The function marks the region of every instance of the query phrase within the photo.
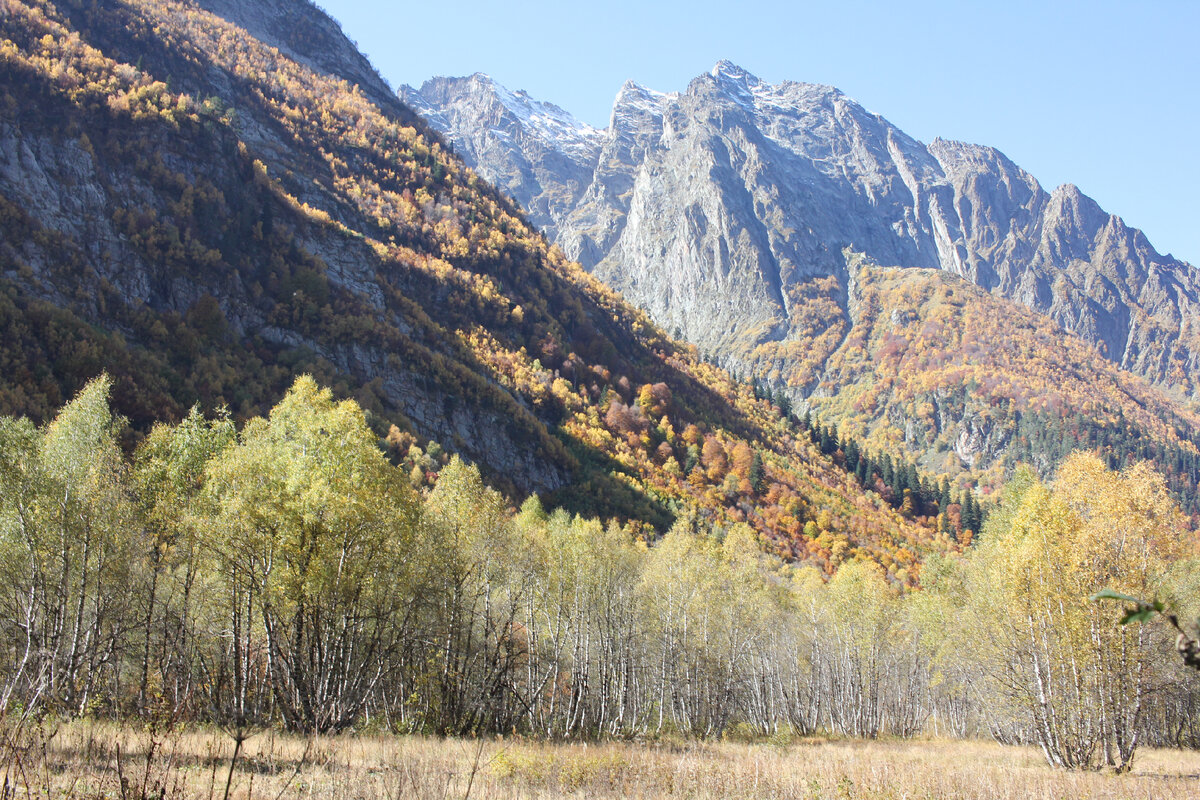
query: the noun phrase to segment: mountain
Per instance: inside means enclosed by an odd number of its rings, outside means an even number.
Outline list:
[[[419,94],[406,89],[400,96],[437,129],[453,136],[455,146],[468,162],[480,166],[487,179],[512,194],[546,235],[554,238],[567,211],[579,204],[592,179],[604,133],[574,119],[570,114],[553,104],[538,102],[524,92],[510,92],[486,76],[478,74],[464,82],[438,78],[426,83]]]
[[[1012,466],[1016,460],[1027,461],[1046,474],[1072,449],[1103,447],[1115,464],[1150,457],[1189,495],[1195,495],[1197,416],[1139,378],[1096,355],[1094,347],[1080,337],[1065,332],[1047,317],[937,269],[881,267],[850,253],[850,332],[822,366],[822,377],[809,402],[822,418],[840,421],[841,432],[876,450],[885,450],[899,438],[908,449],[923,452],[922,467],[931,474],[954,472],[959,464],[974,470]]]
[[[831,87],[791,82],[771,85],[724,60],[679,93],[663,94],[628,82],[617,94],[608,129],[597,132],[556,109],[553,125],[531,123],[547,105],[502,88],[485,75],[432,79],[418,89],[403,87],[401,96],[447,136],[466,161],[514,197],[563,250],[650,314],[654,320],[737,371],[752,373],[821,411],[851,379],[831,367],[856,330],[854,262],[939,271],[1045,316],[1120,368],[1160,388],[1157,402],[1181,418],[1193,419],[1180,403],[1194,400],[1200,387],[1200,286],[1192,266],[1157,252],[1144,237],[1068,184],[1049,192],[996,149],[938,139],[926,146]],[[911,422],[892,426],[892,435],[928,457],[923,441],[973,436],[966,416],[914,431]],[[975,467],[995,462],[988,453],[967,448],[960,466]],[[1122,402],[1103,413],[1133,415],[1132,405]],[[952,358],[950,340],[929,344]]]
[[[178,420],[194,402],[243,418],[266,411],[302,371],[360,402],[385,448],[425,482],[450,451],[470,459],[515,502],[532,492],[571,511],[633,521],[649,538],[680,517],[700,516],[718,525],[749,524],[769,549],[830,568],[846,558],[868,558],[887,566],[897,582],[914,582],[920,554],[954,545],[931,528],[932,507],[903,513],[871,493],[767,400],[674,340],[545,240],[507,198],[467,167],[417,114],[395,96],[327,15],[301,0],[86,3],[10,2],[0,20],[0,413],[27,415],[41,423],[101,370],[113,377],[113,401],[137,439],[157,421]],[[530,101],[527,118],[550,128],[566,115]]]

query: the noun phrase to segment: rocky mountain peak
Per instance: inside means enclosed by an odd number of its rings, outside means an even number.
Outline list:
[[[689,86],[689,91],[698,92],[714,89],[728,98],[739,102],[760,114],[789,113],[797,114],[810,113],[820,110],[829,115],[847,114],[865,119],[877,117],[836,88],[825,84],[789,81],[772,84],[764,81],[752,73],[728,60],[721,60],[709,72],[694,79]]]
[[[751,97],[755,89],[762,86],[762,81],[753,74],[728,60],[720,60],[712,69],[709,74],[716,85],[728,91],[742,96]]]
[[[957,171],[972,172],[998,170],[1015,175],[1020,175],[1022,180],[1036,184],[1035,179],[1011,161],[1001,152],[993,147],[937,137],[927,147],[928,152],[938,160],[948,174]]]
[[[747,70],[727,59],[720,59],[710,71],[711,76],[719,80],[725,78],[741,82],[760,83],[759,79]]]
[[[683,334],[739,369],[774,375],[799,398],[815,390],[820,380],[821,351],[794,359],[787,344],[835,326],[837,316],[850,313],[846,252],[859,253],[879,264],[947,270],[1043,314],[1099,346],[1114,362],[1194,396],[1200,385],[1200,317],[1177,327],[1173,320],[1200,316],[1200,286],[1190,265],[1159,255],[1146,240],[1070,184],[1049,192],[996,148],[938,138],[926,146],[831,86],[794,82],[769,84],[724,59],[678,94],[659,93],[630,81],[618,92],[608,131],[589,131],[587,159],[575,159],[571,171],[559,171],[527,152],[531,170],[540,171],[536,189],[505,179],[497,165],[487,175],[505,185],[564,250],[647,310],[668,329]],[[1144,277],[1152,272],[1171,277],[1172,291],[1149,291]],[[461,124],[442,128],[453,141],[469,141],[479,133]],[[500,164],[498,146],[479,165]],[[826,308],[822,321],[812,321],[815,307]],[[838,345],[837,337],[825,337],[824,349]],[[537,136],[554,138],[555,130],[541,129]]]
[[[660,118],[665,105],[678,96],[655,91],[630,80],[623,85],[616,95],[610,117],[609,132],[615,136],[623,129],[641,129]]]
[[[473,131],[492,137],[536,140],[538,148],[558,150],[572,158],[588,160],[596,147],[601,133],[556,105],[534,99],[524,90],[510,91],[486,73],[477,72],[469,76],[460,78],[435,78],[424,82],[419,90],[408,86],[400,87],[401,99],[435,121],[436,125],[444,130]],[[478,152],[483,141],[474,141],[465,150],[469,159],[478,162]]]

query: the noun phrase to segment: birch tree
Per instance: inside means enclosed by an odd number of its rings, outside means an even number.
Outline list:
[[[118,438],[125,422],[112,414],[108,404],[109,380],[103,376],[87,384],[41,432],[24,420],[6,420],[0,430],[3,446],[0,461],[0,540],[8,573],[3,595],[20,641],[16,680],[30,682],[33,696],[55,702],[71,713],[82,714],[99,695],[104,681],[108,700],[120,702],[111,690],[120,677],[119,660],[134,624],[128,612],[136,579],[135,545],[130,533],[137,527]]]
[[[1151,630],[1140,624],[1116,626],[1106,610],[1087,598],[1105,586],[1130,593],[1153,594],[1173,553],[1179,552],[1182,521],[1161,480],[1142,464],[1114,474],[1092,455],[1074,455],[1063,462],[1057,482],[1050,487],[1035,482],[1011,492],[999,514],[995,514],[971,563],[968,606],[964,624],[979,632],[976,654],[996,696],[1027,724],[1049,764],[1070,768],[1109,766],[1121,771],[1128,769],[1138,746],[1148,693],[1156,682],[1156,653]]]
[[[241,610],[256,611],[264,633],[273,700],[286,725],[296,731],[339,731],[354,723],[392,664],[405,630],[400,620],[406,597],[406,565],[415,536],[418,505],[404,476],[386,461],[357,404],[350,400],[336,402],[309,377],[301,377],[268,417],[247,422],[238,440],[211,462],[206,472],[207,489],[213,505],[210,536],[235,610],[231,628],[254,624]]]

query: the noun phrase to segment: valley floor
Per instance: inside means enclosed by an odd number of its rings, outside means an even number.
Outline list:
[[[979,742],[931,740],[881,742],[806,740],[789,743],[655,743],[553,744],[511,740],[452,740],[358,735],[309,739],[263,731],[245,742],[231,782],[228,798],[328,798],[332,800],[379,798],[732,798],[1108,798],[1165,800],[1200,796],[1200,752],[1148,750],[1139,755],[1132,774],[1065,773],[1047,768],[1036,750]],[[202,730],[158,736],[134,727],[76,723],[26,736],[27,749],[19,755],[7,749],[0,764],[0,795],[93,798],[224,798],[233,741],[220,731]]]

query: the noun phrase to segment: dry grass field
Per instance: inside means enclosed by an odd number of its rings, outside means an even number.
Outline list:
[[[669,744],[659,743],[550,744],[516,740],[444,740],[414,737],[353,736],[307,739],[264,731],[246,741],[231,779],[228,769],[234,742],[218,730],[188,731],[159,736],[132,728],[94,723],[75,723],[27,736],[23,752],[8,751],[0,768],[0,797],[131,798],[223,800],[229,779],[229,797],[241,800],[412,798],[485,798],[489,800],[528,798],[892,798],[1046,798],[1181,799],[1200,797],[1200,752],[1143,751],[1131,774],[1067,773],[1047,768],[1036,750],[987,743],[932,740],[871,742],[818,740],[749,744],[729,742]]]

